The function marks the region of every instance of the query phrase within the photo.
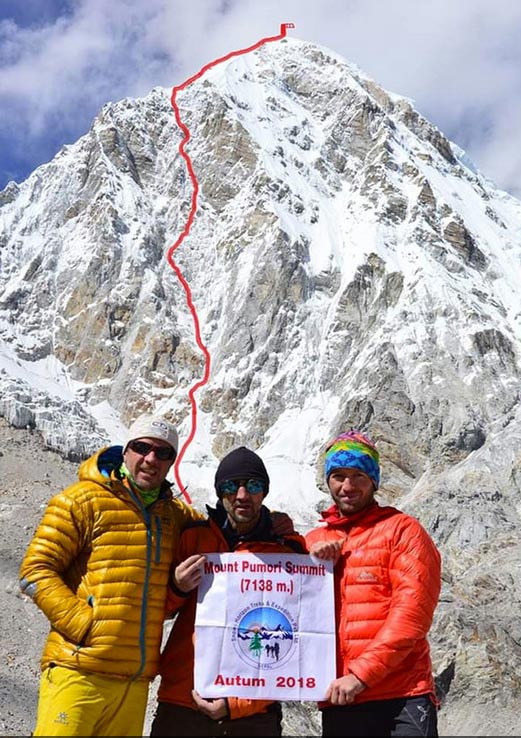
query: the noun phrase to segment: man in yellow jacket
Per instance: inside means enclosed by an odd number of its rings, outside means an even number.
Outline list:
[[[22,591],[32,598],[48,619],[51,627],[41,659],[42,674],[35,736],[138,736],[142,734],[149,684],[158,668],[169,569],[181,530],[190,522],[202,517],[188,505],[173,497],[166,476],[176,457],[178,446],[178,433],[171,423],[159,416],[141,415],[130,428],[125,446],[106,447],[80,465],[79,481],[51,499],[25,556],[20,572]]]

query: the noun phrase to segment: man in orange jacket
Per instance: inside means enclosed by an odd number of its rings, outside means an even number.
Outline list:
[[[440,555],[429,535],[417,520],[392,507],[382,507],[373,499],[380,480],[379,455],[373,442],[357,430],[339,435],[327,448],[325,456],[325,476],[334,504],[323,513],[324,524],[308,533],[306,539],[311,553],[321,558],[337,558],[334,571],[337,638],[337,677],[329,686],[325,702],[321,703],[323,736],[437,736],[437,711],[429,647],[427,639],[441,588]]]
[[[220,552],[306,553],[305,538],[295,533],[282,536],[274,532],[270,513],[263,501],[269,490],[269,477],[262,459],[252,451],[243,446],[231,452],[220,461],[215,477],[215,487],[219,499],[215,508],[208,507],[208,519],[186,528],[181,537],[178,551],[172,569],[171,588],[167,605],[172,613],[178,613],[161,658],[160,669],[161,679],[158,692],[158,705],[150,736],[281,736],[281,705],[277,702],[232,697],[209,700],[203,699],[194,689],[193,669],[194,661],[194,636],[198,587],[207,553]]]

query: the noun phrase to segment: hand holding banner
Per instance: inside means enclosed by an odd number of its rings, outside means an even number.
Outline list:
[[[203,697],[211,698],[235,696],[253,699],[296,700],[300,701],[324,699],[327,688],[336,675],[335,664],[335,622],[334,613],[333,562],[314,559],[309,555],[279,554],[223,553],[207,555],[202,581],[199,585],[195,635],[195,688]]]

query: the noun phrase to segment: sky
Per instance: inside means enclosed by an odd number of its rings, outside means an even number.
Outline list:
[[[288,35],[329,48],[357,66],[387,90],[405,96],[452,141],[463,148],[482,173],[500,187],[521,199],[521,2],[513,0],[393,0],[163,0],[0,0],[0,190],[12,179],[20,183],[39,165],[51,160],[63,145],[74,142],[87,131],[103,104],[129,97],[144,97],[154,86],[173,87],[199,71],[204,65],[230,52],[248,47],[264,37],[278,35],[281,22],[295,23]]]

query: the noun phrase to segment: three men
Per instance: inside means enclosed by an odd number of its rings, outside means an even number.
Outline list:
[[[157,673],[169,569],[175,555],[166,611],[178,614],[160,661],[159,702],[151,736],[281,735],[281,707],[277,702],[239,698],[204,700],[193,688],[193,673],[196,594],[207,552],[306,553],[306,542],[298,534],[273,532],[274,515],[262,504],[269,491],[269,476],[259,456],[243,446],[223,458],[214,477],[218,502],[205,519],[180,500],[173,500],[166,477],[177,453],[178,439],[174,426],[159,417],[144,415],[131,426],[125,446],[105,448],[80,465],[79,481],[51,500],[21,566],[21,590],[32,597],[50,621],[51,629],[42,657],[42,675],[36,735],[141,735],[150,681]],[[331,683],[322,709],[323,736],[437,736],[434,688],[427,636],[440,591],[440,553],[417,520],[391,507],[380,507],[374,498],[380,475],[378,451],[372,441],[356,430],[335,438],[325,453],[325,475],[334,503],[323,515],[325,524],[305,536],[311,552],[320,558],[336,558],[335,583],[337,642],[337,678]]]

